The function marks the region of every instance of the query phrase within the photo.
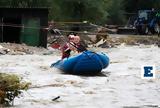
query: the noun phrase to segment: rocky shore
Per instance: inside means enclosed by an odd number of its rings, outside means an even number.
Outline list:
[[[122,44],[129,45],[136,45],[136,46],[141,44],[148,45],[154,45],[160,47],[160,37],[156,36],[139,36],[137,35],[127,36],[113,35],[115,36],[110,35],[107,37],[105,36],[104,38],[102,35],[101,40],[100,38],[98,42],[94,36],[83,36],[83,40],[82,42],[84,46],[91,47],[109,48],[116,47]],[[11,55],[17,55],[34,54],[47,54],[54,53],[53,49],[51,52],[49,48],[45,48],[39,47],[28,46],[24,44],[8,43],[0,43],[0,55],[8,54]]]

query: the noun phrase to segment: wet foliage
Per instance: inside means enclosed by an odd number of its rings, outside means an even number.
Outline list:
[[[16,96],[17,98],[22,92],[22,90],[27,90],[30,84],[31,83],[22,82],[20,78],[17,75],[11,74],[0,73],[0,105],[9,106],[14,104],[14,100]]]

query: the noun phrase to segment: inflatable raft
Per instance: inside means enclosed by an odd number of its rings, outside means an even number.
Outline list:
[[[102,69],[106,68],[109,64],[109,56],[108,58],[107,54],[101,53],[97,53],[90,51],[85,51],[79,54],[78,55],[63,59],[64,60],[60,60],[55,63],[52,64],[51,67],[54,67],[59,69],[65,72],[65,73],[76,74],[82,74],[80,75],[86,74],[91,75],[99,73],[103,70]]]

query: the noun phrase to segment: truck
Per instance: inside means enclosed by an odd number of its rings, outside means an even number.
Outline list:
[[[139,10],[138,13],[138,15],[135,21],[134,22],[134,26],[136,29],[138,34],[146,35],[150,33],[151,34],[155,34],[155,33],[159,34],[160,32],[160,11],[158,10]]]
[[[136,14],[135,16],[135,14],[129,17],[129,19],[126,25],[124,26],[126,27],[120,27],[118,28],[118,32],[116,33],[123,34],[131,34],[129,33],[134,34],[145,35],[152,34],[156,34],[160,35],[160,10],[156,10],[150,9],[152,10],[139,10]]]

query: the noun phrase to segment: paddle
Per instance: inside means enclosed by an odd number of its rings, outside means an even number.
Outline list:
[[[56,42],[60,43],[60,46],[63,47],[64,45],[65,43],[66,45],[66,41],[68,43],[77,49],[77,51],[81,52],[86,51],[88,50],[82,45],[81,44],[78,46],[75,44],[70,42],[68,38],[68,37],[63,36],[59,30],[57,29],[53,29],[52,32],[53,41],[50,43],[50,45]],[[50,65],[52,66],[49,67],[54,67],[55,64],[57,64],[57,62]],[[57,61],[59,62],[62,60]]]
[[[56,32],[54,33],[58,36],[53,36],[56,38],[57,37],[56,41],[61,41],[59,42],[63,43],[63,45],[67,42],[68,43],[77,49],[77,51],[82,52],[87,56],[88,56],[88,58],[93,60],[93,62],[98,62],[91,57],[93,56],[88,55],[88,53],[84,51],[88,51],[87,50],[83,45],[80,44],[78,47],[76,44],[70,42],[68,38],[62,35],[60,31],[57,29],[53,30]],[[58,62],[52,64],[51,67],[54,67],[54,65],[61,61],[60,59]],[[103,68],[103,64],[99,59],[99,62]],[[98,54],[94,52],[92,52],[95,54]],[[53,43],[54,43],[54,42],[53,41]],[[63,47],[63,46],[62,45],[62,47]]]
[[[58,43],[62,44],[59,46],[63,46],[66,42],[68,43],[77,49],[77,51],[81,52],[86,51],[87,51],[86,47],[84,47],[81,43],[77,46],[76,44],[70,42],[69,39],[61,34],[60,30],[56,29],[53,29],[52,32],[52,36],[54,36],[53,38],[55,39],[49,44],[52,44],[58,41],[60,42]],[[56,35],[57,36],[55,36],[55,35]]]
[[[81,52],[86,51],[87,51],[86,47],[85,47],[81,44],[78,45],[78,46],[73,43],[69,42],[68,43],[77,49],[77,51]]]

